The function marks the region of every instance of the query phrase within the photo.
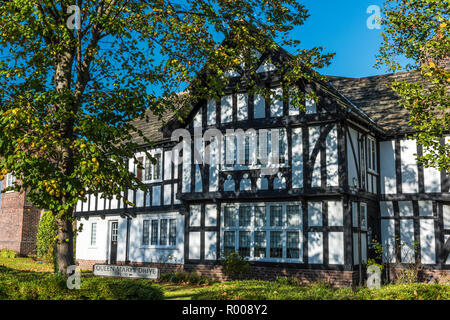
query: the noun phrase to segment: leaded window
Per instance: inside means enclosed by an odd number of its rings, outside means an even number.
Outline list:
[[[300,240],[298,231],[288,231],[287,234],[287,242],[286,249],[287,247],[286,257],[292,259],[298,259],[299,257],[299,246]]]
[[[258,227],[266,226],[266,207],[264,206],[256,206],[255,209],[255,226]]]
[[[250,257],[250,251],[251,235],[250,231],[239,231],[239,253],[244,257]]]
[[[294,227],[300,225],[300,206],[298,205],[288,205],[287,207],[286,205],[287,217],[287,225],[290,226]]]
[[[169,245],[172,246],[176,245],[176,219],[170,219],[169,222]]]
[[[270,209],[270,225],[273,226],[282,226],[282,207],[280,206],[271,206]]]
[[[167,233],[168,229],[167,228],[168,226],[167,219],[161,219],[160,222],[160,245],[162,246],[167,245]]]
[[[157,245],[158,237],[158,220],[152,220],[151,223],[151,245]]]
[[[225,207],[224,212],[224,223],[225,227],[234,226],[235,226],[235,208],[233,207]]]
[[[270,234],[270,257],[273,258],[282,258],[282,232],[280,231],[271,231]]]
[[[150,239],[149,232],[149,220],[144,220],[143,223],[142,244],[145,245],[149,245],[149,237]]]
[[[224,252],[226,256],[233,252],[235,252],[235,231],[225,231],[224,234]]]
[[[266,231],[255,231],[254,235],[255,243],[254,252],[254,256],[257,258],[265,258],[266,256]]]
[[[239,209],[239,226],[250,226],[251,220],[251,207],[249,206],[240,206]]]

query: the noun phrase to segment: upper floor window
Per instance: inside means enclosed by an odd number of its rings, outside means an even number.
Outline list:
[[[377,170],[377,157],[376,146],[376,142],[374,139],[369,137],[368,140],[368,154],[367,158],[368,170],[375,171]]]
[[[153,163],[150,158],[146,157],[145,164],[145,173],[144,180],[148,182],[156,180],[160,180],[162,175],[162,163],[161,165],[162,158],[162,154],[161,151],[157,152],[151,153],[153,158],[156,160]]]
[[[6,183],[5,188],[12,187],[14,187],[16,180],[16,178],[13,174],[9,173],[8,173],[6,177]]]

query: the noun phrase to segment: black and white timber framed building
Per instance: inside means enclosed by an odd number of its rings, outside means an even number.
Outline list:
[[[143,121],[136,124],[156,145],[150,150],[143,143],[142,150],[148,150],[157,160],[156,164],[149,163],[143,151],[137,155],[145,166],[145,170],[139,170],[130,160],[130,170],[136,173],[147,186],[146,190],[129,190],[126,197],[137,206],[129,207],[122,201],[106,200],[99,195],[91,195],[76,207],[78,222],[84,226],[76,241],[76,257],[79,265],[90,266],[96,263],[158,265],[206,272],[217,269],[224,253],[238,251],[250,261],[256,274],[285,274],[332,275],[332,279],[352,279],[372,255],[371,244],[373,239],[391,247],[387,260],[409,263],[420,260],[426,269],[446,273],[450,268],[450,178],[445,172],[417,165],[414,154],[422,155],[422,147],[412,139],[406,110],[397,104],[398,98],[386,84],[400,78],[413,79],[418,75],[408,72],[361,78],[328,77],[329,83],[311,83],[300,90],[314,90],[319,100],[306,100],[306,112],[301,112],[284,99],[276,69],[288,55],[281,49],[271,53],[271,63],[267,62],[268,53],[260,55],[260,84],[274,91],[273,99],[241,91],[230,91],[218,100],[203,101],[193,106],[183,125],[172,119],[170,112],[164,116],[168,123],[164,129],[154,115],[149,123]],[[271,150],[271,139],[266,139],[268,152],[277,152],[279,160],[275,174],[264,174],[265,166],[250,146],[260,142],[258,133],[249,133],[241,146],[227,129],[265,130],[279,142],[278,148]],[[173,129],[182,127],[191,133],[191,141],[181,153],[181,162],[173,161],[176,143],[170,139]],[[203,133],[212,128],[222,131],[225,151],[219,151],[218,139],[203,140]],[[194,150],[210,161],[206,164],[194,158]],[[228,73],[233,81],[239,81],[240,73]],[[194,136],[194,129],[202,133],[200,137]],[[440,142],[450,143],[450,135]],[[219,161],[221,156],[231,161]]]

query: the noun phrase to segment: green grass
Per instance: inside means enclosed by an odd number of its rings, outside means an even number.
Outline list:
[[[185,285],[179,284],[171,284],[165,283],[160,285],[164,292],[164,296],[166,300],[191,300],[197,296],[201,290],[208,287],[208,286]]]
[[[193,299],[204,300],[240,300],[244,299],[273,300],[450,300],[450,286],[441,284],[397,284],[387,285],[378,290],[363,288],[356,290],[349,288],[336,289],[327,284],[321,283],[300,286],[289,279],[281,278],[277,281],[260,281],[256,280],[230,281],[208,285],[162,282],[157,284],[147,280],[100,278],[85,274],[81,277],[82,290],[66,290],[65,279],[52,274],[53,265],[45,262],[41,264],[29,258],[10,258],[0,257],[0,299],[92,299],[132,299],[138,297],[146,297],[146,293],[149,293],[148,297],[161,299],[164,293],[164,299],[171,300],[189,300]]]
[[[291,284],[286,281],[270,281],[247,280],[245,281],[232,281],[223,283],[215,284],[207,288],[199,290],[193,298],[201,300],[450,300],[450,286],[439,284],[398,284],[386,285],[379,289],[374,289],[362,288],[355,290],[351,288],[346,288],[336,289],[327,284],[321,283],[315,283],[308,285],[301,285]]]
[[[144,300],[160,300],[164,298],[163,291],[159,285],[147,280],[141,279],[126,279],[104,278],[83,274],[81,280],[81,288],[71,290],[67,288],[66,277],[52,273],[53,266],[47,263],[39,264],[35,261],[29,258],[0,258],[0,300],[131,300],[135,299]]]
[[[35,261],[30,258],[20,257],[14,258],[10,258],[0,257],[0,265],[5,267],[17,270],[27,271],[40,272],[53,272],[53,264],[46,263],[39,260]],[[40,261],[43,264],[39,264]]]

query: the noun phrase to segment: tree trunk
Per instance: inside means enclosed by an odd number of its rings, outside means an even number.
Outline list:
[[[67,269],[70,265],[74,265],[73,246],[73,228],[72,223],[69,219],[59,218],[55,218],[58,229],[57,235],[58,235],[56,246],[56,256],[57,268],[55,268],[59,274],[67,275]]]

